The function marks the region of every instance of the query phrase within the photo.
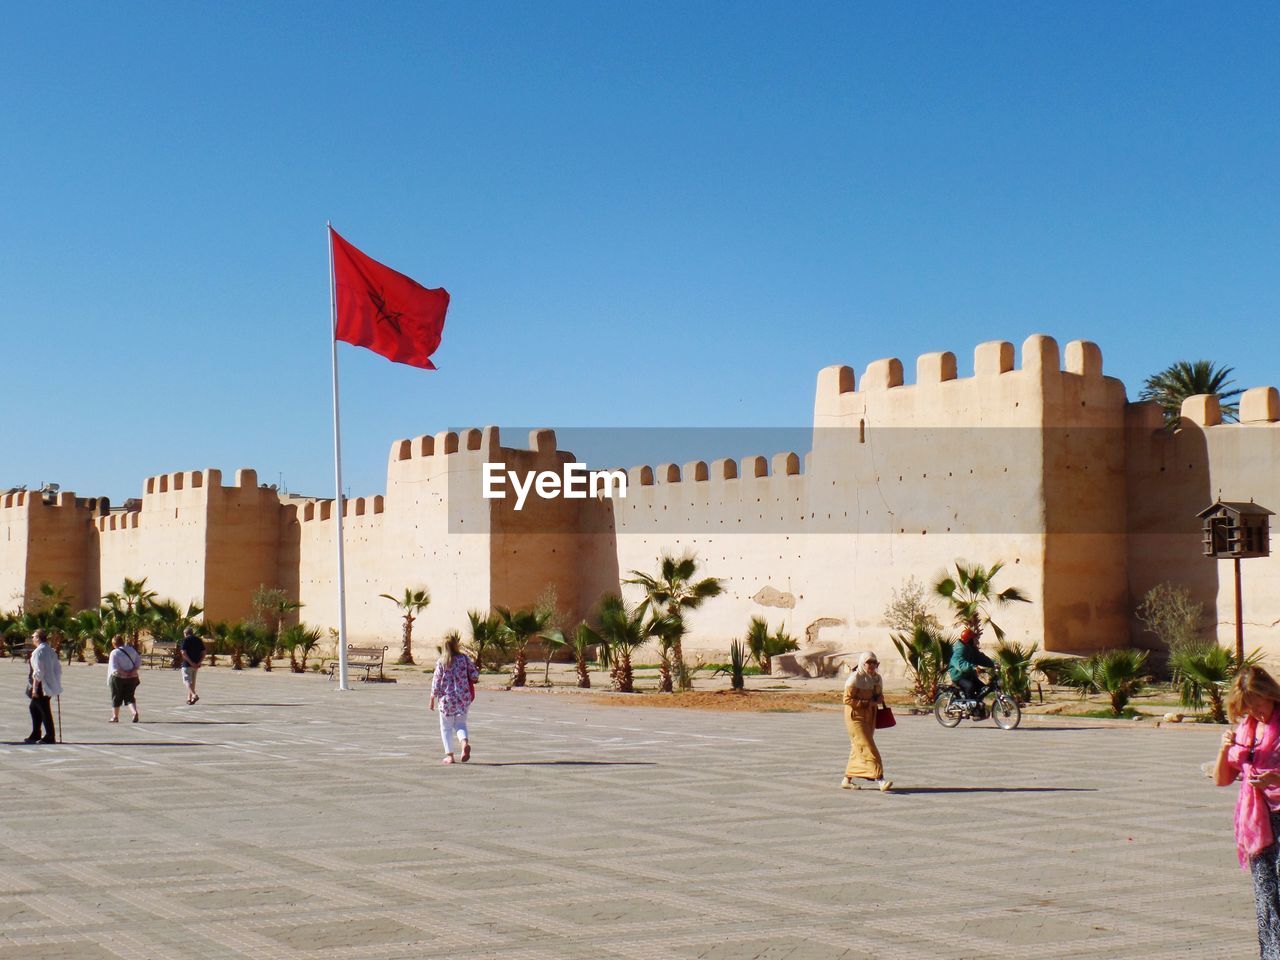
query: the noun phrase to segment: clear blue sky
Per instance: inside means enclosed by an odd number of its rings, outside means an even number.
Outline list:
[[[815,372],[828,363],[853,363],[951,348],[967,368],[975,342],[1040,333],[1099,341],[1107,368],[1136,395],[1144,375],[1177,359],[1207,357],[1235,366],[1241,387],[1280,382],[1280,191],[1280,7],[1273,4],[956,3],[910,4],[592,3],[75,3],[6,5],[0,41],[0,273],[6,408],[0,425],[0,486],[53,480],[84,495],[138,496],[143,476],[170,470],[249,466],[297,491],[332,494],[325,219],[373,256],[454,297],[435,374],[341,346],[346,477],[353,494],[380,492],[392,439],[464,425],[783,426],[809,423]]]

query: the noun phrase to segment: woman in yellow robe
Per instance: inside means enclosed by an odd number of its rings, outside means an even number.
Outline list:
[[[892,782],[884,778],[882,758],[874,740],[876,709],[884,703],[882,678],[878,673],[878,660],[873,652],[862,653],[857,669],[851,673],[845,685],[843,701],[845,722],[851,741],[851,750],[841,787],[845,789],[861,789],[861,781],[869,781],[883,792],[892,788]]]

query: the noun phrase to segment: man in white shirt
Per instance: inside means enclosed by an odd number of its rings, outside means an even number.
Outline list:
[[[36,647],[30,658],[29,671],[30,711],[32,719],[32,733],[24,742],[49,744],[57,742],[51,703],[51,698],[61,695],[61,665],[54,648],[48,643],[45,630],[39,629],[34,632],[32,637]]]

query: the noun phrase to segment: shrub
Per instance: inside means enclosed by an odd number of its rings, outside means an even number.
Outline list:
[[[937,698],[939,685],[949,666],[953,643],[942,635],[940,628],[920,623],[909,633],[891,635],[891,641],[906,664],[908,674],[913,684],[913,695],[919,703],[933,703]]]
[[[1232,651],[1213,642],[1181,646],[1170,657],[1170,666],[1182,705],[1190,709],[1201,710],[1208,698],[1211,719],[1218,723],[1226,723],[1225,698],[1226,691],[1240,668]],[[1243,666],[1252,665],[1262,661],[1261,651],[1255,651],[1245,657]]]
[[[1188,588],[1166,581],[1154,587],[1146,593],[1136,609],[1136,615],[1150,633],[1154,634],[1164,645],[1172,658],[1180,649],[1200,645],[1204,611],[1204,605],[1194,600]]]
[[[1146,670],[1149,651],[1130,649],[1116,649],[1099,652],[1085,659],[1071,661],[1063,678],[1065,683],[1080,690],[1082,697],[1091,692],[1109,695],[1112,716],[1119,717],[1131,698],[1141,692],[1149,678]]]
[[[1033,669],[1041,673],[1049,684],[1057,686],[1071,686],[1069,679],[1074,669],[1074,665],[1080,661],[1074,657],[1061,657],[1047,656],[1040,658],[1034,662]]]
[[[903,584],[901,588],[891,592],[891,598],[884,611],[884,619],[891,631],[901,634],[913,633],[917,627],[930,628],[936,632],[941,630],[941,624],[936,615],[931,612],[929,598],[926,594],[925,586],[912,575]]]
[[[770,634],[767,622],[762,617],[754,616],[750,619],[746,639],[746,649],[764,674],[772,674],[772,657],[798,650],[798,643],[780,626],[775,633]]]
[[[1030,702],[1030,675],[1032,668],[1032,659],[1038,648],[1038,644],[1023,645],[1015,642],[1002,640],[996,647],[993,659],[996,665],[1002,687],[1011,696],[1022,705]]]
[[[728,664],[715,671],[716,674],[728,673],[731,681],[731,688],[738,691],[745,690],[744,675],[748,659],[748,649],[740,640],[735,640],[730,643],[729,652],[730,660]]]
[[[467,613],[472,638],[466,649],[476,664],[477,668],[482,670],[486,669],[501,670],[506,662],[506,655],[508,647],[507,636],[502,627],[501,621],[495,614],[485,614],[474,610]]]

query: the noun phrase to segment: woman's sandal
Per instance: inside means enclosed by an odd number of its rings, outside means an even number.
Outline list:
[[[469,742],[466,742],[460,757],[460,761],[465,763],[469,761],[471,754],[471,746]]]
[[[844,789],[861,789],[861,786],[855,782],[851,777],[844,777],[841,782],[840,786]]]
[[[455,758],[451,755],[446,755],[441,761],[442,764],[451,764],[455,763]]]

